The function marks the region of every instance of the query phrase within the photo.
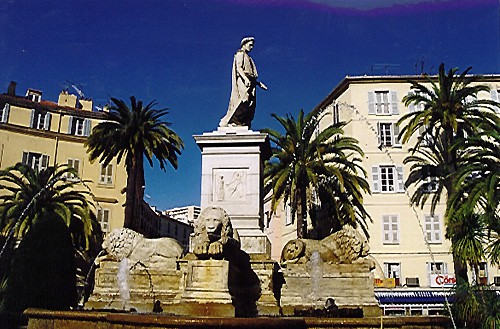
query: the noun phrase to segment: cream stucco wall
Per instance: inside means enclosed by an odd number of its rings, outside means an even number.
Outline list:
[[[45,154],[49,156],[49,165],[64,164],[70,159],[76,159],[80,160],[79,174],[82,180],[88,181],[86,185],[80,184],[78,188],[85,190],[90,189],[97,207],[100,207],[109,211],[109,229],[123,227],[123,223],[125,196],[121,191],[126,185],[126,173],[123,162],[119,165],[113,160],[113,183],[108,185],[99,183],[100,165],[98,161],[90,163],[84,144],[86,136],[73,136],[68,133],[68,124],[71,116],[75,116],[90,119],[92,128],[105,118],[101,113],[97,113],[86,110],[64,106],[59,106],[55,103],[44,101],[40,103],[31,102],[19,96],[15,97],[0,94],[0,104],[3,108],[5,102],[11,104],[7,122],[0,123],[0,168],[6,168],[22,161],[23,152],[29,152]],[[41,107],[51,113],[51,122],[49,130],[37,130],[30,127],[31,110],[36,107]],[[70,94],[70,100],[77,97]],[[69,97],[62,97],[63,101]]]
[[[402,192],[374,192],[370,195],[365,195],[364,206],[374,221],[369,224],[370,244],[370,256],[378,263],[374,273],[376,278],[384,278],[386,274],[384,270],[384,263],[400,263],[400,285],[405,284],[405,279],[418,277],[421,287],[429,287],[429,277],[428,262],[446,262],[448,273],[453,274],[453,261],[450,252],[450,242],[444,238],[444,215],[445,207],[444,203],[438,204],[435,213],[441,224],[441,241],[427,244],[425,240],[425,216],[432,213],[427,205],[424,209],[410,205],[410,196],[414,192],[410,189]],[[411,85],[407,81],[412,77],[368,77],[346,77],[318,107],[326,108],[331,114],[325,117],[321,127],[331,124],[335,119],[350,122],[344,129],[345,135],[356,138],[365,154],[362,165],[366,171],[368,183],[373,187],[372,166],[403,166],[403,182],[407,179],[411,167],[402,163],[409,154],[409,149],[415,142],[415,137],[404,145],[379,148],[378,123],[395,123],[404,115],[410,112],[401,100],[410,90]],[[387,91],[396,92],[399,113],[395,115],[379,115],[369,114],[369,103],[368,92]],[[289,240],[296,237],[293,232],[295,225],[284,225],[284,217],[278,206],[278,212],[271,221],[270,238],[273,248],[273,258],[280,254],[282,246]],[[398,215],[399,241],[393,244],[384,243],[382,221],[383,215]],[[499,267],[488,265],[488,282],[493,284],[493,277],[500,275]],[[481,81],[489,84],[498,91],[500,85],[500,75]],[[491,98],[490,93],[481,92],[479,98]]]

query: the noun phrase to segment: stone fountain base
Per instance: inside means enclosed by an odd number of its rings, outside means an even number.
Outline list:
[[[371,268],[371,262],[366,260],[350,264],[336,264],[320,263],[314,268],[307,264],[288,264],[281,269],[283,284],[281,291],[280,304],[284,315],[293,315],[306,310],[323,309],[328,300],[333,304],[329,307],[336,307],[340,309],[359,309],[362,316],[368,317],[373,316],[380,316],[382,313],[374,294],[373,275]]]
[[[111,309],[124,310],[132,309],[138,312],[152,312],[156,303],[165,313],[186,316],[246,317],[265,316],[279,316],[279,307],[273,291],[273,280],[278,266],[265,255],[251,254],[245,266],[237,266],[225,260],[198,260],[192,255],[188,255],[183,259],[167,263],[162,262],[130,264],[128,284],[129,300],[124,301],[120,293],[118,279],[119,263],[115,261],[103,261],[96,271],[95,285],[93,293],[84,307],[89,310]]]
[[[299,317],[287,318],[220,318],[171,316],[152,314],[123,313],[96,311],[52,311],[33,309],[27,309],[24,314],[29,318],[28,329],[71,329],[75,328],[98,329],[116,329],[171,328],[201,328],[205,329],[220,328],[281,328],[285,329],[296,328],[352,328],[375,329],[381,328],[390,329],[412,328],[417,329],[441,329],[450,328],[451,324],[449,318],[443,316],[381,317],[359,318],[352,319],[340,318],[303,318]]]

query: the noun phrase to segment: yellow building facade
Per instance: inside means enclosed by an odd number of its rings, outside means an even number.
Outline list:
[[[406,107],[401,99],[410,92],[411,84],[407,81],[414,80],[425,83],[422,76],[361,76],[344,78],[317,107],[327,109],[328,114],[323,121],[323,127],[334,122],[343,121],[349,122],[345,129],[345,135],[356,138],[365,154],[362,163],[373,194],[365,195],[364,204],[373,221],[369,226],[370,257],[376,261],[375,284],[379,292],[386,293],[398,291],[404,292],[409,290],[426,291],[431,294],[453,285],[454,280],[452,256],[450,252],[450,242],[445,237],[444,217],[445,207],[444,201],[438,205],[435,213],[431,214],[429,207],[422,208],[410,205],[410,197],[414,192],[404,186],[411,167],[402,163],[409,154],[409,150],[415,143],[415,139],[404,145],[398,139],[399,130],[395,123],[403,116],[413,110],[413,106]],[[272,244],[273,259],[278,259],[283,245],[288,241],[296,237],[296,224],[285,207],[279,205],[277,214],[269,218],[267,231]],[[485,263],[481,265],[479,280],[484,283],[500,285],[500,272],[498,267]],[[500,75],[488,75],[480,82],[491,86],[491,92],[482,92],[477,98],[498,100],[498,93],[500,89]],[[442,308],[442,303],[433,309],[427,305],[414,305],[414,314],[432,314]],[[394,313],[411,313],[411,304],[399,305],[392,303]],[[430,193],[434,190],[434,182],[430,181],[424,188]],[[389,306],[385,314],[391,314]]]
[[[27,164],[34,168],[42,168],[59,164],[67,164],[76,169],[81,179],[88,182],[86,184],[78,183],[80,189],[90,191],[96,207],[96,214],[105,233],[114,228],[123,227],[125,195],[122,191],[126,184],[126,173],[123,163],[118,166],[115,160],[105,167],[98,162],[90,163],[84,143],[92,128],[105,119],[105,113],[93,111],[92,101],[88,99],[80,99],[76,96],[64,91],[60,93],[57,103],[43,100],[41,91],[29,89],[24,96],[15,95],[15,83],[11,83],[7,94],[0,94],[0,168],[4,169],[20,162]]]

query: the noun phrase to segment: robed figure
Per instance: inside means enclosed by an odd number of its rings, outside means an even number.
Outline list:
[[[232,71],[232,89],[227,114],[221,119],[219,127],[236,126],[246,126],[251,127],[251,123],[254,117],[256,104],[256,87],[257,85],[266,91],[267,87],[263,83],[258,81],[258,75],[256,66],[253,60],[248,54],[254,47],[254,37],[248,37],[241,40],[241,47],[236,53],[234,57]]]

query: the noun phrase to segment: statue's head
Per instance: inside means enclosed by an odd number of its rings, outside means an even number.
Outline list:
[[[225,210],[223,208],[215,206],[211,206],[203,209],[198,217],[199,227],[205,229],[209,237],[220,237],[225,238],[232,237],[232,228],[229,217]]]
[[[253,47],[254,43],[254,37],[246,37],[242,39],[240,45],[241,49],[243,49],[247,51],[251,51]]]

